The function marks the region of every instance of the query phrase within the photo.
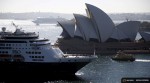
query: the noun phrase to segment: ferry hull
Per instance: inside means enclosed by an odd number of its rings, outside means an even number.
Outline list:
[[[33,79],[35,78],[37,78],[35,79],[40,78],[44,76],[52,77],[69,76],[74,76],[76,72],[86,65],[87,64],[90,62],[64,62],[58,63],[60,62],[54,63],[44,63],[34,62],[36,63],[32,62],[0,62],[0,75],[2,79],[6,79],[19,76],[20,77],[24,77]]]

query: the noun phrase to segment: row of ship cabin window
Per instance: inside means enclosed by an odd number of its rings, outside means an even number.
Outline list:
[[[0,51],[0,53],[4,54],[8,54],[8,51]]]
[[[11,46],[11,44],[0,44],[0,46]],[[12,44],[12,46],[16,46],[14,45],[18,46],[21,46],[21,44]],[[31,43],[30,46],[33,46]],[[26,45],[27,47],[27,44]]]
[[[44,56],[28,56],[31,58],[44,58]]]
[[[41,54],[41,52],[25,52],[28,54]],[[0,53],[4,54],[8,54],[8,51],[0,51]]]
[[[13,49],[36,49],[34,48],[12,48]],[[0,49],[12,49],[10,48],[12,47],[0,47]],[[39,49],[41,48],[36,48],[38,49]]]
[[[41,52],[26,52],[26,54],[41,54]]]

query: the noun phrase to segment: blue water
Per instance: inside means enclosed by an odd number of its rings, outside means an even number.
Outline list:
[[[121,62],[111,60],[111,57],[109,56],[99,56],[99,58],[95,61],[92,63],[91,63],[85,67],[81,70],[80,71],[85,73],[80,77],[82,77],[87,80],[86,81],[94,83],[119,83],[121,82],[121,78],[130,77],[131,79],[131,77],[135,78],[142,77],[150,77],[150,55],[136,55],[136,61],[134,62],[123,62],[119,61]]]
[[[50,79],[45,81],[45,80],[41,83],[121,83],[121,79],[125,77],[135,78],[148,77],[150,78],[150,54],[144,55],[138,54],[140,55],[135,55],[136,59],[134,62],[120,62],[111,60],[111,56],[112,55],[108,56],[99,55],[99,58],[92,62],[87,65],[77,72],[76,75],[79,78],[74,80],[63,79],[59,78],[61,79],[52,80]],[[60,34],[61,34],[62,30],[60,27],[56,26],[56,24],[45,24],[37,26],[29,20],[4,20],[0,20],[0,30],[2,26],[3,27],[7,27],[7,30],[12,31],[12,32],[16,29],[11,24],[12,21],[17,25],[23,29],[23,30],[28,31],[33,31],[38,33],[39,32],[40,37],[46,38],[50,39],[52,43],[55,43]],[[39,79],[37,79],[36,83],[37,83]]]

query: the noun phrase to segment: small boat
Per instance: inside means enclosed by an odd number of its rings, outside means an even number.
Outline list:
[[[127,54],[122,51],[118,51],[116,55],[112,57],[112,60],[121,61],[135,61],[135,57],[131,54]]]

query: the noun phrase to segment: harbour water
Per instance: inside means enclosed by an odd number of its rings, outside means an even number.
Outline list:
[[[38,81],[39,79],[36,80],[36,83],[38,82],[45,83],[121,83],[121,79],[124,78],[150,78],[150,54],[143,55],[141,54],[136,54],[135,56],[136,60],[134,62],[130,62],[114,61],[111,59],[111,55],[103,56],[105,55],[99,55],[99,58],[92,62],[87,65],[77,72],[76,75],[78,79],[58,79],[54,80],[56,79],[51,80],[51,79],[40,81],[42,80]],[[33,31],[37,33],[39,33],[40,37],[46,38],[50,39],[52,43],[56,43],[55,42],[61,33],[62,31],[62,29],[54,24],[45,24],[37,26],[29,20],[0,20],[0,30],[2,26],[8,28],[6,29],[13,32],[15,29],[16,28],[12,26],[12,22],[13,22],[21,28],[26,31]],[[32,83],[33,81],[31,82],[26,82],[28,83]]]

